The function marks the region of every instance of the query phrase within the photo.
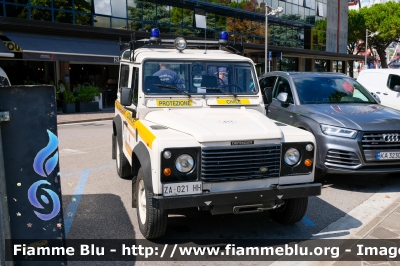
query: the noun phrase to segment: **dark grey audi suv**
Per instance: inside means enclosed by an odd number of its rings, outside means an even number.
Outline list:
[[[326,173],[343,174],[368,174],[375,173],[384,174],[396,172],[400,172],[400,111],[379,104],[379,96],[370,93],[355,80],[343,74],[334,73],[269,72],[259,78],[260,87],[264,90],[272,90],[272,102],[267,109],[269,118],[312,132],[317,140],[316,174],[315,179],[321,179]]]

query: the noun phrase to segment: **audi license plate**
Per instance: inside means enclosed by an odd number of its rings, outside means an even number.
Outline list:
[[[163,184],[163,196],[172,196],[187,195],[198,194],[202,194],[202,182],[187,182],[185,183],[181,183]]]
[[[376,159],[379,160],[400,160],[400,150],[399,152],[395,151],[397,152],[377,152],[376,155]]]

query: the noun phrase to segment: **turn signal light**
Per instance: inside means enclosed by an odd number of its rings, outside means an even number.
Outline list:
[[[170,176],[172,172],[170,168],[166,168],[163,170],[163,174],[166,176]]]
[[[308,167],[312,166],[312,162],[313,163],[311,159],[307,159],[304,161],[304,165]]]

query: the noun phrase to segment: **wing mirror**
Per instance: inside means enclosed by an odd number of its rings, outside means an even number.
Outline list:
[[[394,91],[399,92],[400,92],[400,85],[395,85],[393,89]]]
[[[373,93],[371,93],[373,97],[377,100],[378,103],[381,103],[381,101],[378,95],[372,92]]]
[[[120,88],[120,101],[121,105],[126,106],[130,106],[132,103],[133,93],[131,88],[123,87],[124,88]]]
[[[277,99],[280,103],[285,104],[287,104],[288,94],[289,93],[283,92],[282,92],[278,94]]]
[[[263,91],[263,96],[264,104],[270,104],[272,101],[272,89],[274,88],[270,87],[265,87]]]

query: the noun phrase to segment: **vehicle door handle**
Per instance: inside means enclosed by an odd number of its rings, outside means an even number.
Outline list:
[[[384,95],[388,95],[388,93],[383,93]]]
[[[375,93],[380,94],[382,92],[377,92]]]
[[[129,124],[125,121],[123,121],[124,125],[127,126]]]

